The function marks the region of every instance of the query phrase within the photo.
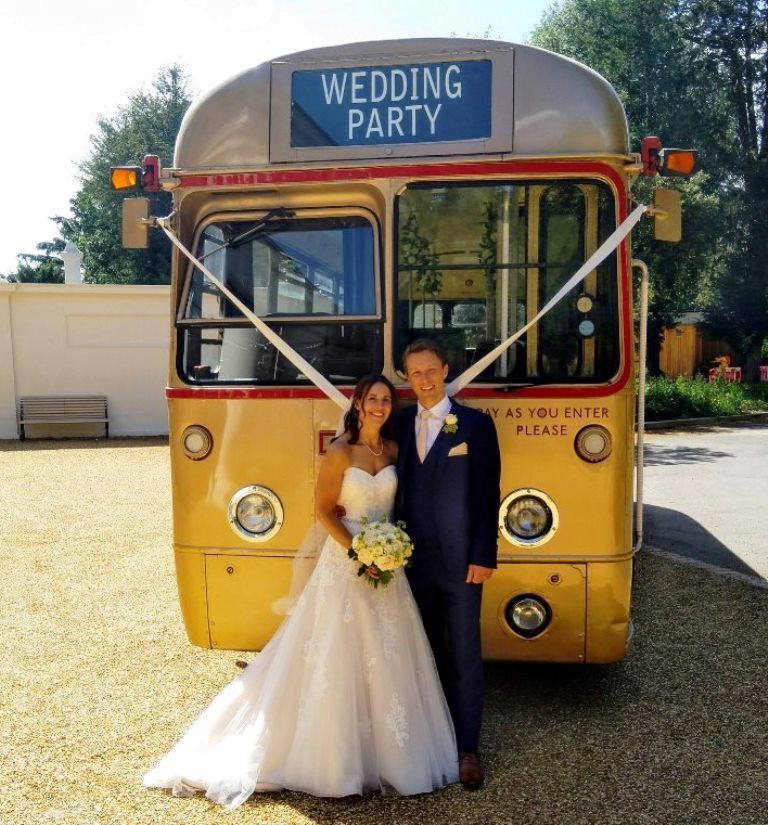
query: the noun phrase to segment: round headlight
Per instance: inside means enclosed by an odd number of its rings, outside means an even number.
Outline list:
[[[551,610],[546,601],[534,595],[526,594],[517,597],[509,602],[505,610],[506,621],[510,628],[518,635],[529,638],[539,635],[548,625],[551,619]]]
[[[544,543],[552,538],[558,526],[558,516],[554,503],[550,497],[538,490],[528,488],[515,491],[506,497],[501,505],[499,517],[499,526],[502,533],[510,542],[518,546],[534,546]]]
[[[239,535],[249,541],[256,542],[265,541],[275,535],[282,525],[283,519],[283,508],[277,496],[270,489],[257,485],[251,485],[238,491],[230,501],[228,509],[228,520],[233,530]]]
[[[511,531],[520,538],[528,540],[538,538],[551,527],[552,516],[551,512],[544,502],[533,496],[518,499],[509,506],[507,514],[507,523]]]
[[[186,427],[182,434],[182,446],[187,457],[193,460],[199,460],[204,458],[210,454],[213,444],[213,440],[210,432],[204,427],[200,425],[193,425]]]
[[[577,433],[574,444],[575,449],[580,458],[591,463],[596,463],[602,461],[609,456],[612,450],[612,446],[610,433],[606,428],[599,425],[590,425],[583,428]]]

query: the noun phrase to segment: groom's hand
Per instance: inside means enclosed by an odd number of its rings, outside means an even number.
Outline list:
[[[466,583],[481,584],[491,578],[494,572],[493,568],[482,567],[482,566],[470,564],[468,568]]]

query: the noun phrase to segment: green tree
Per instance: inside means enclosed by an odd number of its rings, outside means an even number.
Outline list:
[[[689,146],[705,131],[722,130],[727,125],[722,112],[724,94],[718,90],[705,89],[697,80],[697,71],[700,65],[698,51],[688,39],[678,15],[679,0],[564,0],[546,13],[532,35],[533,44],[577,59],[599,72],[611,82],[623,102],[629,122],[631,143],[636,149],[641,138],[648,134],[659,134],[667,145]]]
[[[121,213],[123,197],[109,188],[109,168],[113,165],[139,163],[145,154],[157,154],[167,164],[172,161],[174,145],[183,116],[191,102],[187,76],[177,64],[162,69],[154,80],[150,90],[130,93],[126,104],[118,109],[115,115],[98,119],[96,132],[91,136],[91,152],[79,166],[81,189],[71,202],[73,218],[62,223],[64,236],[74,241],[83,253],[86,280],[97,282],[140,283],[168,283],[170,274],[170,248],[165,237],[151,232],[148,250],[126,250],[121,245]],[[169,193],[161,192],[150,195],[152,214],[167,214],[172,207]]]
[[[682,189],[685,213],[683,242],[679,246],[653,242],[648,220],[641,223],[634,234],[634,254],[649,263],[651,278],[651,298],[649,312],[649,369],[658,373],[662,331],[684,310],[703,305],[724,272],[728,246],[722,242],[726,229],[724,204],[731,184],[729,172],[720,165],[707,136],[722,136],[729,132],[725,90],[701,84],[702,58],[696,45],[687,37],[686,28],[680,16],[678,0],[568,0],[550,9],[532,35],[534,44],[580,60],[605,76],[617,91],[627,111],[632,149],[638,150],[640,138],[648,134],[659,134],[666,145],[700,147],[703,172],[688,181],[663,183]],[[647,203],[658,180],[640,180],[635,184],[634,197]]]
[[[655,242],[652,237],[652,221],[641,221],[633,232],[633,256],[645,261],[649,264],[650,280],[648,323],[648,367],[652,374],[660,374],[659,364],[665,327],[672,326],[681,313],[692,308],[707,308],[711,306],[711,297],[725,270],[724,250],[719,245],[727,230],[727,212],[723,211],[722,197],[719,192],[713,190],[707,175],[702,172],[687,181],[678,181],[675,187],[681,190],[684,211],[682,240],[678,243]],[[636,184],[634,193],[638,201],[648,203],[652,197],[652,190],[659,182],[654,179],[644,179]]]
[[[126,102],[114,115],[100,118],[91,140],[90,152],[79,165],[80,189],[71,201],[72,217],[53,217],[64,239],[73,241],[84,255],[85,281],[100,283],[168,283],[170,274],[171,247],[160,233],[150,233],[149,249],[143,250],[124,250],[121,241],[121,216],[123,196],[109,189],[109,167],[115,165],[140,163],[145,154],[157,154],[166,164],[172,161],[175,142],[183,116],[191,102],[188,79],[178,64],[160,70],[148,91],[136,91],[129,94]],[[63,264],[51,254],[64,248],[64,240],[58,238],[38,245],[41,254],[19,255],[18,280],[63,281]],[[152,214],[163,215],[171,210],[171,198],[168,193],[160,192],[149,195]]]
[[[768,233],[768,0],[680,0],[679,18],[686,40],[697,50],[702,82],[708,90],[718,89],[718,102],[724,101],[723,113],[727,121],[727,128],[701,136],[717,163],[728,174],[725,206],[728,211],[730,231],[724,239],[727,245],[726,270],[715,286],[711,319],[714,330],[728,339],[744,359],[745,379],[751,382],[757,381],[763,340],[768,336],[768,265],[765,252],[765,241]]]
[[[15,279],[20,282],[47,283],[64,283],[64,267],[63,262],[57,255],[65,248],[65,242],[60,237],[51,242],[42,242],[36,245],[37,253],[22,253],[17,256],[18,260],[17,270],[15,274]]]

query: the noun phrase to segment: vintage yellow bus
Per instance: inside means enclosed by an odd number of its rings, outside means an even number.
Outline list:
[[[450,358],[450,378],[456,378],[526,326],[630,214],[630,186],[636,175],[656,171],[665,150],[651,140],[642,156],[629,153],[626,114],[607,81],[583,65],[537,48],[483,40],[436,39],[363,43],[291,54],[245,71],[198,100],[183,119],[172,169],[146,158],[131,182],[173,191],[174,213],[162,223],[179,244],[173,255],[171,349],[168,395],[176,570],[182,612],[189,639],[196,645],[229,649],[261,649],[281,621],[295,552],[313,522],[315,471],[341,414],[326,386],[348,396],[358,377],[382,370],[409,402],[400,356],[409,341],[426,335],[440,339]],[[624,657],[631,634],[634,433],[636,388],[630,253],[626,239],[457,393],[459,401],[487,412],[496,424],[503,458],[498,571],[485,587],[482,625],[484,654],[487,659],[585,663],[609,663]],[[152,219],[127,200],[123,229],[139,245]],[[324,391],[265,334],[265,325],[327,381]]]

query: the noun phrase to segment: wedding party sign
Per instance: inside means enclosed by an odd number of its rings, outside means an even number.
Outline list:
[[[293,148],[447,142],[488,139],[491,135],[492,63],[486,59],[386,66],[303,70],[293,72],[291,84],[291,118],[290,141]]]

